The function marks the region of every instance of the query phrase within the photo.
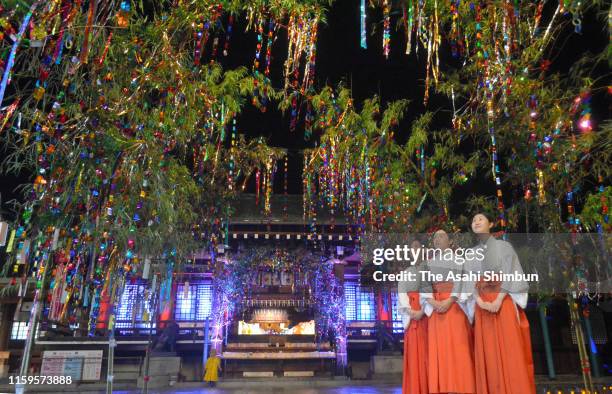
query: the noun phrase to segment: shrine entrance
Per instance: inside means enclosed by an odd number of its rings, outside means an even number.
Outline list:
[[[334,261],[313,253],[305,248],[276,246],[256,247],[247,252],[239,252],[228,258],[223,271],[216,274],[214,279],[215,295],[213,303],[211,347],[219,350],[225,366],[225,377],[298,377],[329,376],[343,370],[346,364],[346,332],[343,307],[343,278],[334,275]],[[223,325],[226,330],[215,330]]]

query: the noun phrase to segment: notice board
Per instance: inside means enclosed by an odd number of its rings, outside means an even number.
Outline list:
[[[73,380],[92,381],[100,380],[103,350],[53,350],[43,352],[43,356],[41,370],[41,375],[48,376],[71,376]]]

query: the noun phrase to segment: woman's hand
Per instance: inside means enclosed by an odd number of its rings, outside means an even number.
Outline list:
[[[498,313],[501,308],[502,302],[506,295],[506,293],[504,293],[500,292],[495,300],[492,303],[488,303],[490,304],[489,311],[492,313]]]

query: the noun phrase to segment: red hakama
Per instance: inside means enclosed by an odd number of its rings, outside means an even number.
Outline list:
[[[472,329],[466,315],[455,301],[445,313],[439,313],[435,311],[430,316],[428,324],[429,383],[429,393],[476,393],[473,351],[473,338]],[[452,282],[433,283],[433,298],[438,301],[443,301],[450,297],[453,286]]]
[[[495,314],[476,306],[474,331],[475,337],[475,357],[477,394],[535,394],[535,387],[534,368],[528,321],[522,308],[515,305],[511,296],[505,295],[500,310]],[[482,301],[491,302],[497,298],[500,287],[500,283],[488,283],[480,282],[478,288]]]
[[[428,319],[425,314],[420,320],[411,320],[404,334],[404,368],[402,394],[428,394],[427,357],[427,343]],[[416,311],[421,310],[420,300],[420,296],[418,292],[408,292],[411,310]]]

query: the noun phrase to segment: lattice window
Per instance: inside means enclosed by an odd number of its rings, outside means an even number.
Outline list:
[[[12,324],[11,332],[10,337],[11,340],[25,340],[27,336],[28,324],[28,322],[18,321],[14,321]]]
[[[399,333],[403,332],[403,328],[401,314],[399,313],[398,306],[398,295],[395,291],[391,292],[392,309],[393,327],[393,332],[395,333]]]
[[[143,318],[146,310],[150,320],[152,316],[149,303],[145,297],[146,289],[146,285],[143,283],[128,283],[125,286],[119,302],[116,309],[116,322],[115,327],[120,328],[135,328],[148,327],[149,322],[143,322]]]
[[[356,283],[346,282],[344,284],[345,308],[346,321],[352,321],[357,320],[357,316],[356,309],[357,311],[356,298],[356,291],[355,289],[357,285]]]
[[[376,321],[376,306],[374,292],[368,289],[363,289],[357,282],[345,282],[344,286],[346,307],[346,321]]]
[[[189,284],[186,291],[185,283],[178,284],[177,288],[176,297],[175,320],[180,321],[205,321],[209,316],[211,311],[212,297],[212,284],[209,282],[197,282]]]

